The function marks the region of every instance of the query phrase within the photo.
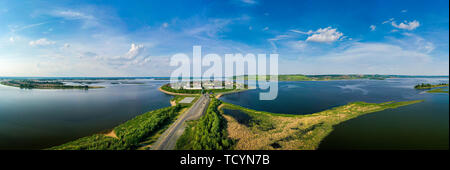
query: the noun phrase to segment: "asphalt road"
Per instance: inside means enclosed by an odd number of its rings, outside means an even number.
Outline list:
[[[175,148],[176,142],[178,139],[183,133],[186,127],[186,123],[184,123],[188,120],[195,120],[199,118],[203,115],[207,108],[209,104],[209,96],[207,95],[201,95],[201,97],[184,113],[163,133],[153,145],[152,149],[155,150],[172,150]]]

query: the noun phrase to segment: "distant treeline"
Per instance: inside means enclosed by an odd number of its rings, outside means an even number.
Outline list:
[[[95,87],[84,85],[76,85],[78,86],[70,85],[65,85],[64,83],[57,81],[46,81],[28,80],[11,80],[7,81],[4,81],[0,83],[4,85],[18,87],[22,89],[36,89],[34,88],[41,89],[81,89],[98,88],[102,88],[100,87]]]
[[[223,117],[218,110],[218,106],[222,103],[217,99],[213,98],[208,108],[206,114],[196,121],[190,122],[188,126],[182,136],[178,140],[176,144],[176,149],[183,150],[225,150],[232,149],[233,141],[226,136],[228,136],[226,127],[227,125],[226,121]]]
[[[439,87],[447,87],[448,85],[449,84],[443,83],[433,85],[428,83],[424,84],[426,83],[420,83],[422,84],[415,85],[414,88],[417,89],[429,89]]]
[[[310,81],[331,80],[343,80],[360,79],[364,79],[383,80],[387,78],[441,78],[445,77],[448,78],[448,76],[419,76],[397,75],[380,75],[376,74],[372,75],[353,74],[345,75],[336,74],[322,75],[312,75],[292,74],[288,74],[286,75],[278,75],[278,81]],[[269,80],[271,76],[276,76],[274,75],[264,75],[260,76],[252,75],[244,75],[242,76],[235,76],[231,77],[234,79],[243,80],[260,80],[258,79],[265,80]]]

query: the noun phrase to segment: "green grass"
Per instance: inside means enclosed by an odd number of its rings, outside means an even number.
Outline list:
[[[428,93],[449,93],[448,88],[438,88],[434,89],[426,91]]]
[[[171,124],[175,119],[178,116],[179,112],[183,107],[178,105],[176,106],[168,107],[148,112],[138,116],[114,128],[117,138],[106,136],[103,134],[96,134],[86,137],[84,137],[68,143],[50,148],[50,150],[126,150],[135,149],[140,147],[140,143],[147,140],[169,124]]]

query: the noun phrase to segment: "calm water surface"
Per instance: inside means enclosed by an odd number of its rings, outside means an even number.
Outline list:
[[[221,100],[253,109],[278,113],[301,114],[309,114],[346,104],[353,101],[379,102],[424,99],[425,102],[396,109],[369,114],[343,123],[335,127],[334,131],[322,142],[319,149],[448,149],[449,109],[449,99],[448,94],[435,94],[423,93],[423,90],[416,90],[412,87],[418,83],[448,83],[448,79],[390,79],[386,80],[313,81],[297,82],[280,82],[278,98],[271,101],[260,101],[258,97],[260,91],[254,90],[223,96]],[[0,85],[0,149],[41,149],[60,144],[113,127],[137,115],[147,111],[169,106],[170,97],[156,90],[161,85],[168,82],[160,81],[150,81],[138,80],[146,84],[113,84],[109,81],[91,85],[99,85],[108,87],[103,89],[79,90],[28,90]]]
[[[107,86],[106,88],[85,90],[63,90],[47,89],[49,90],[36,89],[28,90],[0,85],[0,149],[41,149],[60,144],[113,127],[121,123],[147,111],[169,106],[170,96],[162,93],[157,90],[159,86],[168,82],[141,80],[146,84],[112,84],[108,81],[93,85]]]
[[[403,79],[324,81],[284,82],[279,82],[279,91],[278,98],[272,101],[262,101],[258,100],[260,90],[252,90],[237,94],[233,94],[227,95],[222,98],[224,101],[257,110],[267,111],[277,113],[300,114],[310,114],[328,109],[355,101],[376,102],[416,100],[421,99],[425,100],[425,102],[396,109],[387,110],[362,116],[348,121],[338,125],[335,129],[320,145],[319,149],[448,149],[449,137],[449,98],[448,94],[436,94],[424,93],[424,90],[417,90],[412,87],[418,83],[448,83],[448,79],[433,79]]]

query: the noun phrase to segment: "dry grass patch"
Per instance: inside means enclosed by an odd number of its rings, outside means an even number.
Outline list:
[[[419,99],[418,101],[397,102],[377,103],[356,102],[309,115],[294,115],[278,114],[253,110],[239,106],[227,103],[222,104],[218,108],[228,122],[227,125],[228,137],[235,140],[235,144],[234,149],[241,150],[272,150],[276,149],[287,150],[313,150],[317,149],[321,141],[333,130],[333,126],[350,119],[366,114],[383,110],[421,102]],[[231,110],[238,111],[251,117],[251,120],[246,124],[242,124],[238,122],[239,117],[226,111]]]

